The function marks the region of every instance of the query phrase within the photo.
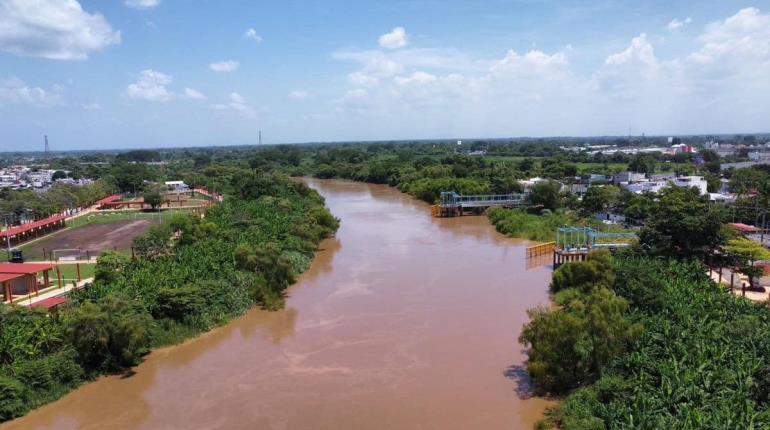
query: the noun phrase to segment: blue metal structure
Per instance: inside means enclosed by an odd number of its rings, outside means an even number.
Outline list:
[[[463,208],[485,207],[496,206],[520,206],[525,202],[526,194],[520,193],[497,195],[476,195],[464,196],[454,192],[441,192],[441,206],[457,206]]]
[[[586,250],[600,248],[616,248],[629,246],[631,240],[639,238],[635,233],[607,232],[600,232],[595,230],[590,227],[577,227],[565,226],[557,229],[556,236],[556,248],[562,250],[573,251]]]

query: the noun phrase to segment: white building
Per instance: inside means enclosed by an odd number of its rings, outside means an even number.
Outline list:
[[[651,181],[643,181],[632,183],[626,184],[625,188],[634,193],[639,194],[646,192],[656,193],[668,185],[668,181]]]
[[[683,176],[670,179],[664,178],[659,178],[631,183],[626,183],[620,184],[633,193],[639,194],[645,192],[651,192],[656,193],[658,192],[667,186],[688,187],[693,187],[697,188],[700,194],[703,195],[708,194],[707,186],[707,182],[702,176]]]
[[[183,192],[187,192],[189,191],[189,187],[182,181],[167,181],[164,183],[168,190],[174,192],[180,193]]]
[[[681,187],[696,187],[701,195],[708,194],[707,186],[707,182],[704,177],[698,176],[684,176],[675,178],[671,183],[676,186]]]

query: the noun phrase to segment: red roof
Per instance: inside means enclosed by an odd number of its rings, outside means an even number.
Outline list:
[[[25,274],[30,275],[55,268],[55,264],[43,263],[0,263],[0,274]]]
[[[742,223],[730,223],[729,225],[732,227],[736,228],[738,230],[743,233],[749,233],[758,232],[759,230],[757,227],[749,225]]]
[[[16,235],[22,233],[46,226],[55,223],[66,220],[66,216],[62,215],[57,215],[30,223],[10,228],[10,229],[0,232],[0,237],[11,237]]]
[[[120,195],[115,194],[104,198],[99,200],[94,203],[97,205],[101,205],[114,202],[121,199]]]
[[[31,307],[33,308],[42,307],[48,309],[59,305],[67,301],[67,297],[51,297],[32,304]]]
[[[22,274],[4,273],[0,273],[0,283],[2,283],[16,279],[20,278],[26,275]]]

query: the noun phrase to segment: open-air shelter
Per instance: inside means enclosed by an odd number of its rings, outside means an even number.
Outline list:
[[[46,288],[50,287],[50,283],[49,270],[58,269],[56,265],[47,263],[0,263],[0,280],[1,278],[6,301],[13,302],[13,295],[17,292],[27,294],[35,293],[35,296],[39,294],[39,287]],[[59,286],[62,287],[60,272],[56,271],[59,278]],[[42,283],[38,278],[39,274],[42,274]]]
[[[4,301],[11,303],[13,302],[13,287],[14,283],[18,283],[25,282],[25,275],[21,274],[0,274],[0,286],[2,286]]]
[[[0,245],[5,247],[17,245],[65,227],[66,216],[62,215],[57,215],[34,222],[13,227],[0,232]]]

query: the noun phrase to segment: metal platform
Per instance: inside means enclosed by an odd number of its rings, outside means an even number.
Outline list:
[[[441,203],[432,207],[432,215],[439,217],[445,217],[462,216],[465,210],[481,209],[491,207],[516,207],[521,206],[525,203],[526,195],[521,193],[497,195],[463,195],[453,192],[441,192]]]

